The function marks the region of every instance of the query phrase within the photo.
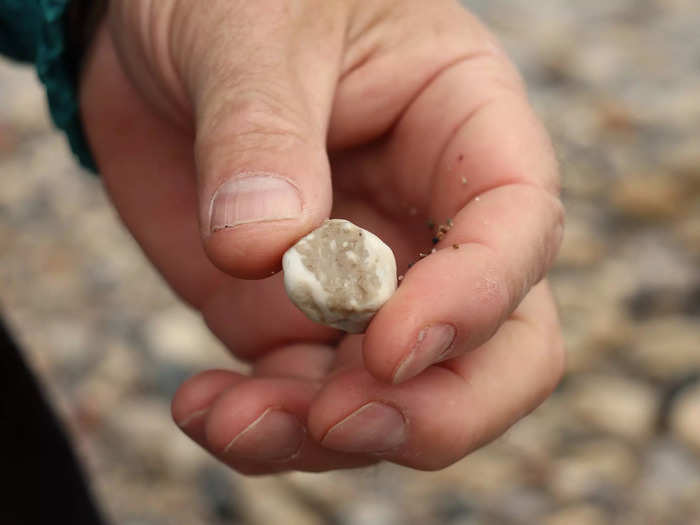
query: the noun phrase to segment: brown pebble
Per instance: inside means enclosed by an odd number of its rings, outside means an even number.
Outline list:
[[[452,246],[455,250],[459,249],[459,245],[457,244],[453,244]]]

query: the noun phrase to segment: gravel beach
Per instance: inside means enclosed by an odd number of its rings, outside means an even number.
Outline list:
[[[0,306],[69,429],[106,513],[115,524],[376,525],[700,525],[700,57],[700,11],[696,0],[616,0],[585,2],[506,0],[465,1],[500,37],[525,76],[533,104],[552,135],[561,162],[567,226],[563,248],[550,278],[560,309],[568,355],[568,373],[551,399],[500,438],[447,470],[427,473],[386,465],[356,471],[247,478],[218,465],[176,429],[170,418],[169,402],[179,383],[198,369],[237,366],[196,315],[181,305],[152,269],[111,209],[98,179],[79,170],[63,138],[50,125],[43,93],[31,69],[0,61]]]

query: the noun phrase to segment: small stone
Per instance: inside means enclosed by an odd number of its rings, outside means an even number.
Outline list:
[[[614,439],[597,439],[572,445],[565,455],[557,459],[554,464],[550,481],[550,489],[556,497],[563,501],[570,502],[591,498],[602,500],[614,499],[633,485],[639,477],[641,469],[633,449]]]
[[[452,481],[460,484],[459,486],[473,497],[480,499],[487,499],[496,496],[500,500],[503,494],[518,489],[523,479],[523,465],[519,457],[507,449],[493,447],[480,449],[471,454],[461,462],[452,474],[457,478]]]
[[[323,225],[300,240],[284,254],[283,263],[285,289],[292,302],[313,321],[352,333],[363,333],[374,315],[396,290],[397,282],[395,257],[391,249],[372,233],[345,220],[334,219],[325,221]]]
[[[652,174],[648,175],[628,175],[621,178],[613,185],[610,191],[610,198],[612,206],[625,217],[635,220],[650,221],[665,220],[680,216],[684,213],[684,209],[687,204],[686,195],[680,181],[666,174]]]
[[[489,509],[493,514],[499,518],[499,522],[517,525],[529,525],[535,523],[540,523],[544,514],[551,509],[551,502],[549,496],[546,492],[536,488],[524,487],[518,487],[517,489],[505,492],[494,507]]]
[[[678,315],[672,315],[654,318],[644,322],[634,324],[633,337],[631,346],[624,354],[624,359],[638,368],[650,377],[657,379],[667,380],[687,374],[688,371],[700,369],[700,353],[697,348],[700,340],[700,325],[696,320],[686,316]]]
[[[239,523],[244,522],[244,517],[240,510],[242,506],[237,493],[236,488],[228,471],[218,466],[207,466],[199,471],[196,476],[199,488],[200,498],[212,514],[217,517],[220,522],[229,523]]]
[[[239,491],[240,513],[245,518],[240,523],[255,525],[281,524],[288,525],[322,525],[327,522],[322,515],[317,512],[313,504],[309,505],[309,498],[300,497],[300,491],[290,490],[289,484],[274,476],[257,477],[238,477],[237,487]]]
[[[144,324],[144,338],[152,355],[162,362],[175,364],[186,368],[212,366],[227,366],[231,363],[230,355],[223,351],[222,347],[207,328],[200,315],[180,305],[174,305],[153,313],[148,322]]]
[[[680,240],[690,253],[697,255],[700,255],[700,206],[697,207],[699,208],[687,217],[674,223],[673,230],[676,237]]]
[[[206,454],[181,432],[175,430],[170,415],[170,407],[167,403],[143,396],[133,396],[129,399],[122,399],[117,408],[105,415],[104,432],[121,445],[119,454],[124,454],[129,461],[155,476],[167,476],[168,478],[187,479],[197,472],[207,459]]]
[[[632,324],[623,312],[608,303],[603,307],[596,309],[587,307],[585,316],[573,309],[568,310],[566,316],[562,316],[567,350],[567,370],[571,373],[578,373],[597,369],[613,353],[619,348],[623,348],[628,344],[632,330]],[[576,311],[576,315],[568,314]]]
[[[632,319],[638,322],[649,320],[660,317],[671,316],[676,313],[685,311],[688,307],[688,303],[692,301],[693,290],[682,289],[678,288],[658,288],[654,289],[645,287],[638,290],[627,299],[625,304],[627,312]]]
[[[696,452],[700,453],[700,383],[684,391],[674,404],[670,419],[670,427],[673,435],[680,441],[688,446]]]
[[[569,391],[572,409],[577,416],[600,430],[636,442],[643,442],[652,435],[659,404],[659,400],[653,388],[646,383],[619,376],[600,374],[587,374],[578,377]]]
[[[604,512],[599,508],[592,505],[587,505],[583,504],[569,507],[560,510],[547,517],[544,521],[544,525],[604,525],[610,523]]]
[[[344,525],[399,525],[406,522],[402,515],[402,510],[401,506],[394,505],[389,499],[373,499],[369,498],[354,502],[343,509],[343,518],[339,521]]]
[[[645,450],[644,461],[644,468],[641,479],[637,485],[637,489],[632,496],[631,507],[639,511],[647,516],[652,515],[659,518],[656,523],[697,523],[688,520],[683,509],[697,508],[698,496],[700,492],[700,470],[697,457],[684,447],[674,441],[670,440],[658,440]],[[642,523],[642,521],[630,521],[625,523]]]
[[[466,499],[466,495],[458,491],[454,491],[447,489],[440,491],[430,499],[434,499],[434,507],[431,513],[437,523],[452,525],[458,523],[462,523],[475,518],[476,510],[474,504]]]

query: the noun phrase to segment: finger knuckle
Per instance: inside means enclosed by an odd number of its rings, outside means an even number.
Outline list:
[[[210,144],[217,145],[222,142],[240,152],[263,148],[278,149],[290,142],[305,142],[310,134],[303,128],[302,119],[296,115],[296,110],[286,103],[281,98],[263,90],[247,88],[242,90],[232,90],[232,97],[224,97],[217,103],[212,104],[203,117],[198,130],[198,143],[205,145]]]

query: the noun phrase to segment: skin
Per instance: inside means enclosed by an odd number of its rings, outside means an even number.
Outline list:
[[[208,326],[235,355],[254,363],[251,377],[220,369],[203,372],[184,382],[172,402],[172,416],[185,433],[220,460],[242,473],[257,474],[294,470],[323,471],[389,461],[419,469],[441,469],[501,434],[545,399],[560,379],[565,364],[556,311],[544,277],[561,242],[563,214],[558,195],[558,169],[547,134],[530,109],[521,79],[490,33],[455,1],[389,0],[209,0],[205,10],[197,0],[114,0],[85,62],[80,99],[86,130],[107,189],[121,217],[145,253],[180,297],[201,313]],[[283,251],[330,216],[348,219],[375,233],[394,249],[403,282],[363,335],[350,336],[310,322],[286,299],[279,271]],[[234,176],[252,171],[278,174],[295,185],[304,204],[299,218],[245,224],[210,233],[209,202],[219,186]],[[441,363],[422,357],[407,376],[396,377],[426,326],[449,324],[457,334]],[[432,255],[405,269],[432,246],[426,218],[444,222],[449,216],[455,223]],[[377,451],[377,438],[389,435],[391,448]],[[348,417],[359,409],[366,421]]]

